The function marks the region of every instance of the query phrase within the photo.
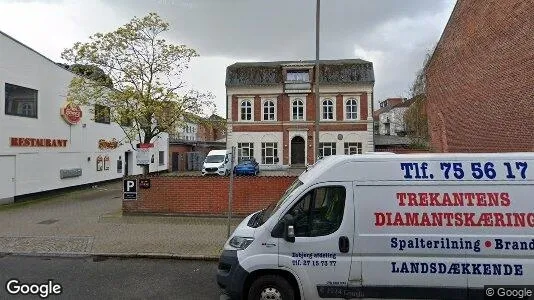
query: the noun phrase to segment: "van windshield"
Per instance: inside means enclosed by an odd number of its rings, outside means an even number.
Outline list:
[[[212,156],[207,156],[205,162],[208,163],[219,163],[224,161],[225,157],[224,155],[210,155]]]
[[[285,202],[287,198],[292,192],[303,184],[303,182],[302,182],[297,178],[288,189],[287,189],[278,202],[273,202],[263,211],[261,216],[260,225],[264,223],[274,214],[280,209],[281,205]]]

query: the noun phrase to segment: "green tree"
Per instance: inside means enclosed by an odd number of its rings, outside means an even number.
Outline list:
[[[101,83],[104,87],[113,88],[113,82],[111,78],[100,68],[98,66],[92,65],[73,64],[67,68],[78,75],[85,77],[93,81]]]
[[[179,124],[182,116],[187,113],[201,114],[215,107],[212,94],[192,90],[184,91],[184,83],[181,79],[181,75],[189,66],[191,59],[199,55],[196,51],[184,45],[177,45],[168,42],[161,36],[169,31],[169,24],[161,19],[156,13],[150,13],[142,18],[135,17],[126,24],[109,33],[97,33],[91,36],[89,42],[78,42],[62,53],[62,58],[76,66],[92,66],[89,71],[81,67],[76,68],[82,75],[73,79],[69,86],[68,100],[78,104],[92,107],[96,104],[108,107],[109,118],[120,125],[133,148],[133,142],[152,143],[164,132],[172,133]],[[108,80],[95,80],[94,75],[100,75],[98,69],[111,79],[112,87]],[[144,166],[144,174],[148,174],[148,166]],[[99,112],[92,109],[96,119]]]
[[[423,62],[423,67],[419,69],[413,82],[410,88],[410,93],[411,99],[414,99],[414,103],[407,109],[404,115],[404,120],[406,127],[407,136],[411,138],[413,147],[422,148],[426,148],[429,140],[428,121],[426,110],[426,76],[425,78],[426,67],[435,49],[435,45],[431,50],[428,51]]]

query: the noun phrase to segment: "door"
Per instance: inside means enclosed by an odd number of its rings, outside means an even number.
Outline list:
[[[14,201],[15,191],[15,156],[0,156],[0,204],[12,203]]]
[[[292,165],[305,164],[305,142],[303,138],[299,136],[295,136],[291,141],[291,163]]]
[[[172,172],[177,172],[179,169],[179,153],[177,152],[173,152],[172,155]]]
[[[306,299],[331,298],[341,298],[347,287],[351,263],[351,245],[354,227],[354,212],[352,198],[352,184],[337,182],[333,184],[327,184],[317,185],[311,188],[297,199],[285,214],[293,217],[295,237],[294,242],[290,242],[283,238],[279,238],[279,266],[284,269],[291,270],[302,282]]]

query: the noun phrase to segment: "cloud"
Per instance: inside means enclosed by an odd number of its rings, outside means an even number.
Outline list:
[[[77,41],[86,41],[89,36],[97,32],[108,32],[127,22],[134,16],[141,17],[150,12],[156,12],[172,25],[166,37],[170,40],[197,49],[201,56],[194,61],[185,76],[191,86],[204,91],[209,90],[215,94],[219,115],[225,115],[225,93],[224,80],[226,66],[237,61],[262,60],[260,61],[315,59],[315,1],[311,0],[101,0],[90,1],[58,0],[40,1],[4,0],[0,5],[0,29],[54,60],[59,60],[61,51]],[[405,95],[423,61],[426,51],[436,43],[455,4],[455,0],[322,0],[321,5],[320,40],[320,59],[362,58],[373,62],[375,69],[375,102],[384,98]]]

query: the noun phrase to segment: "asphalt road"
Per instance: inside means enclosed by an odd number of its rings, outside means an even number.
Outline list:
[[[62,292],[59,296],[55,295],[50,296],[46,299],[194,299],[219,299],[220,291],[216,283],[215,277],[217,268],[217,262],[211,261],[195,261],[156,259],[85,258],[62,258],[15,256],[0,257],[0,299],[43,299],[38,296],[12,296],[8,294],[6,284],[12,279],[17,279],[23,283],[46,283],[51,279],[54,284],[61,284]]]

